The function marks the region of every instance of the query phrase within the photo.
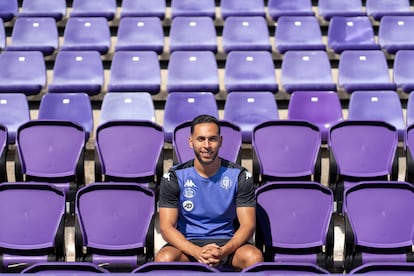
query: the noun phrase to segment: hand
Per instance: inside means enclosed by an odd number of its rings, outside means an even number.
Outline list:
[[[222,251],[221,247],[214,243],[213,244],[209,244],[202,247],[203,248],[202,253],[203,257],[206,261],[205,263],[211,266],[215,266],[219,264],[222,257]]]

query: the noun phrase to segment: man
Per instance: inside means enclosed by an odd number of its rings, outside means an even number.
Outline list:
[[[195,118],[192,122],[189,143],[195,154],[194,159],[171,168],[161,181],[159,204],[159,214],[161,234],[167,243],[156,256],[155,261],[160,262],[185,261],[196,261],[213,266],[229,266],[236,270],[241,270],[263,260],[263,256],[260,250],[248,242],[254,233],[256,218],[254,182],[246,169],[232,162],[222,159],[218,155],[222,142],[219,123],[216,118],[208,115],[202,115]],[[236,218],[239,225],[237,230],[233,229]]]

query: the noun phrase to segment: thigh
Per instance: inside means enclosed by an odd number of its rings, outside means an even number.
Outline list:
[[[186,262],[191,261],[187,255],[186,255],[181,251],[175,247],[170,245],[166,245],[160,249],[155,258],[155,261],[162,262],[176,262],[174,261],[181,262]]]
[[[231,264],[234,268],[238,269],[242,269],[255,263],[263,261],[263,257],[262,253],[258,248],[251,244],[244,244],[234,252],[233,258],[231,260]]]

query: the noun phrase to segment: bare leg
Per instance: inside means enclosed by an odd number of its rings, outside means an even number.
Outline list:
[[[161,249],[155,257],[155,261],[158,262],[176,262],[174,261],[182,262],[186,262],[190,261],[186,255],[176,248],[172,246],[166,246]]]
[[[250,244],[245,244],[236,250],[232,261],[232,266],[237,270],[241,270],[257,263],[262,262],[264,261],[263,256],[260,250],[256,247]]]

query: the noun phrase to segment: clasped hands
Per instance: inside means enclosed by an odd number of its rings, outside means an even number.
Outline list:
[[[198,262],[206,264],[210,266],[217,266],[220,262],[223,257],[223,251],[220,246],[215,243],[211,243],[206,245],[202,247],[200,247],[197,258]]]

